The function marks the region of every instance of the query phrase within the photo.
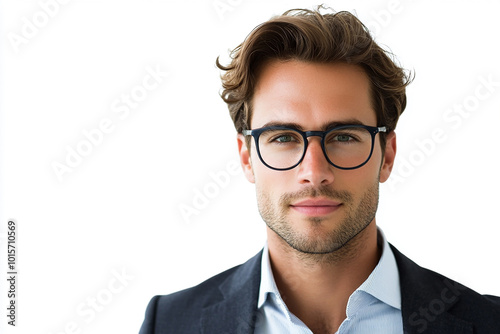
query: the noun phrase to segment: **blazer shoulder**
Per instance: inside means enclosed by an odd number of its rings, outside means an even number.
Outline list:
[[[242,265],[238,265],[222,272],[192,287],[181,290],[170,294],[157,296],[158,300],[158,310],[169,310],[173,305],[173,308],[179,310],[185,308],[202,308],[206,303],[210,303],[220,298],[221,294],[218,287],[223,282],[234,274]]]
[[[500,296],[486,295],[484,295],[484,297],[491,301],[500,307]]]
[[[476,301],[480,303],[485,303],[489,306],[500,306],[500,297],[491,295],[482,295],[470,288],[465,286],[460,283],[441,274],[426,268],[420,266],[408,258],[391,245],[399,270],[402,287],[412,290],[419,291],[421,293],[433,293],[437,289],[441,292],[450,290],[458,296],[463,297],[471,302]]]
[[[261,251],[258,254],[246,262],[226,270],[210,278],[195,286],[166,295],[158,295],[153,297],[150,301],[146,310],[145,319],[141,328],[140,334],[161,333],[197,333],[199,329],[200,314],[202,313],[203,309],[224,299],[224,295],[236,290],[245,284],[246,280],[250,278],[250,273],[256,274],[256,267],[259,262],[260,265]]]
[[[398,251],[395,247],[391,245],[397,263],[400,276],[402,310],[404,323],[408,328],[413,327],[420,329],[437,326],[439,322],[443,324],[452,319],[456,319],[455,324],[459,324],[459,320],[475,329],[474,333],[493,333],[500,328],[500,297],[488,295],[483,295],[445,276],[431,270],[421,267]],[[409,329],[407,332],[414,333]]]
[[[241,289],[251,277],[260,276],[260,264],[262,251],[244,263],[233,267],[222,272],[210,278],[195,286],[167,295],[159,296],[158,305],[161,308],[167,308],[171,304],[175,304],[176,309],[188,308],[193,309],[205,307],[225,297],[224,295]]]

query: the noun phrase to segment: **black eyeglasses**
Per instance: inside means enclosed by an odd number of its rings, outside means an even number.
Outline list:
[[[375,127],[363,125],[343,125],[324,131],[308,131],[304,132],[299,130],[283,126],[272,126],[249,130],[243,130],[242,133],[246,136],[250,135],[254,137],[257,152],[262,163],[269,168],[276,170],[289,170],[294,168],[301,163],[305,155],[308,144],[307,138],[313,136],[317,136],[321,137],[321,146],[327,161],[336,168],[347,170],[359,168],[368,162],[372,155],[375,139],[375,135],[380,132],[387,132],[386,127]]]

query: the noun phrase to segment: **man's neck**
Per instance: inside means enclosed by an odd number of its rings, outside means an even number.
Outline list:
[[[370,225],[342,248],[334,253],[314,255],[300,253],[289,246],[278,236],[268,228],[268,245],[271,265],[275,281],[282,298],[290,311],[305,323],[314,333],[335,332],[346,317],[346,308],[349,297],[368,277],[376,266],[380,258],[381,251],[377,245],[377,228],[374,220]]]

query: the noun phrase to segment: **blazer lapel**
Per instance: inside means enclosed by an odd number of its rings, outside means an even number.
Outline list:
[[[428,333],[443,334],[447,333],[454,334],[473,334],[473,329],[472,324],[457,317],[449,312],[450,308],[460,300],[461,291],[465,289],[462,285],[450,280],[443,276],[432,272],[419,266],[398,251],[394,246],[390,245],[396,259],[400,278],[403,327],[405,334],[415,334]]]
[[[220,334],[250,334],[254,331],[257,309],[257,304],[261,275],[261,261],[262,251],[241,266],[222,283],[219,287],[221,294],[221,300],[209,306],[204,309],[201,317],[202,333],[211,334],[215,333]]]

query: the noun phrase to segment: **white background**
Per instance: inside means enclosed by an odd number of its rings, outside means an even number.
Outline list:
[[[217,55],[227,64],[228,50],[237,46],[256,25],[293,7],[311,8],[319,3],[311,1],[198,0],[194,1],[71,1],[57,6],[45,22],[42,5],[50,1],[0,1],[1,25],[0,38],[0,149],[1,297],[0,331],[8,333],[138,333],[147,303],[153,295],[169,293],[195,284],[256,254],[265,242],[265,230],[256,207],[254,190],[239,171],[216,187],[211,175],[220,174],[237,161],[235,132],[226,107],[218,95],[220,88],[219,72],[214,65]],[[350,1],[327,1],[335,10],[352,10],[373,31],[378,43],[390,48],[404,67],[415,71],[416,79],[408,89],[408,106],[398,125],[398,164],[394,167],[397,178],[382,186],[377,220],[391,243],[416,262],[464,283],[481,293],[500,295],[499,192],[500,60],[498,6],[497,1]],[[6,228],[9,218],[18,223],[18,327],[6,326]],[[83,133],[96,128],[107,118],[114,126],[71,171],[63,174],[60,181],[53,168],[54,162],[65,164],[69,149],[75,149],[87,139]],[[138,93],[149,68],[169,73],[127,116],[113,111],[124,94]],[[179,208],[194,207],[193,201],[205,206],[187,217]],[[441,131],[444,142],[429,144],[433,131]],[[25,39],[27,21],[40,25]],[[208,191],[210,197],[203,204],[198,192]],[[497,84],[486,88],[481,80],[492,81]],[[123,282],[115,279],[118,272],[125,276]],[[92,298],[97,300],[96,311],[90,305]],[[464,117],[454,112],[462,107]]]

